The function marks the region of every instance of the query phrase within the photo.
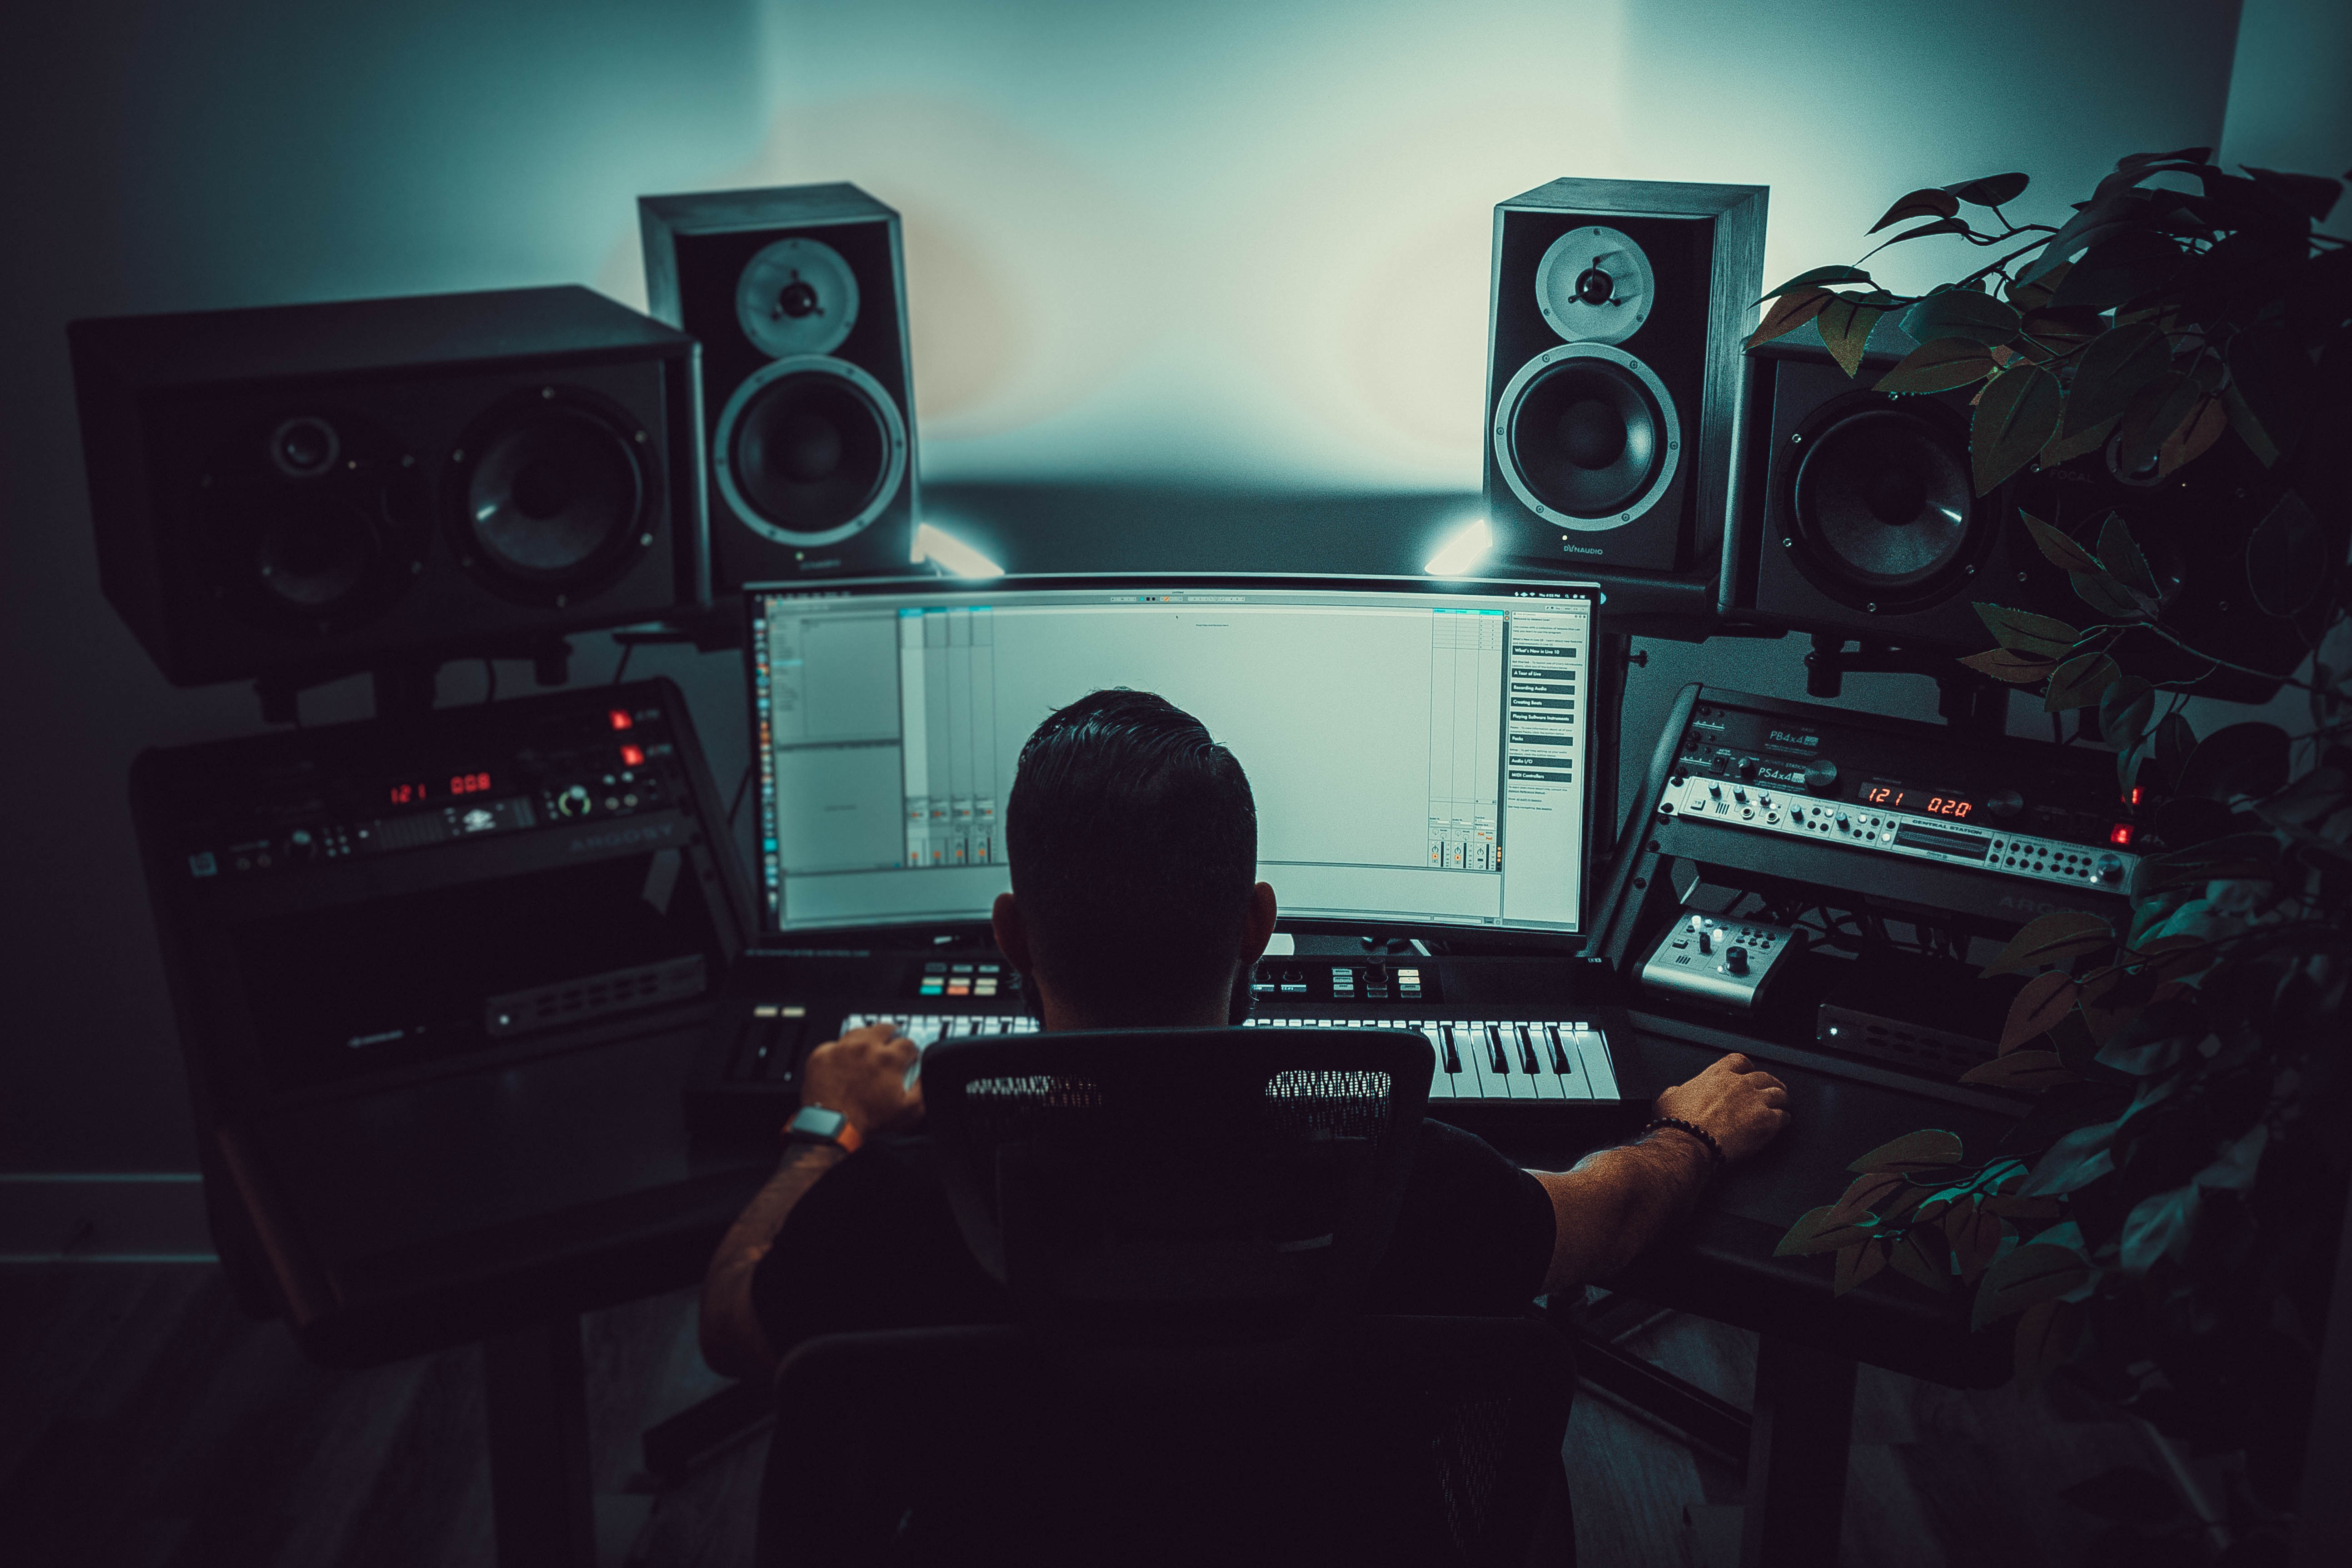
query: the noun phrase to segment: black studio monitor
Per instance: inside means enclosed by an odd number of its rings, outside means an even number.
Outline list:
[[[899,215],[849,184],[835,184],[639,198],[650,310],[702,342],[709,532],[714,591],[729,595],[748,583],[908,574],[919,487]]]
[[[1742,623],[1965,654],[1993,646],[1975,603],[1996,603],[2086,626],[2106,618],[2075,595],[2067,573],[2043,556],[2019,516],[2027,511],[2096,552],[2109,515],[2120,516],[2146,559],[2168,628],[2198,650],[2255,670],[2289,671],[2305,651],[2292,622],[2261,613],[2246,585],[2242,540],[2209,526],[2217,496],[2272,491],[2284,484],[2231,440],[2170,475],[2120,472],[2116,441],[2050,468],[2031,468],[1982,497],[1975,492],[1969,453],[1972,388],[1896,397],[1871,388],[1902,357],[1893,344],[1866,353],[1858,375],[1849,378],[1818,343],[1782,340],[1749,352],[1726,614]],[[2277,679],[2230,668],[2137,631],[2117,650],[2126,668],[2151,680],[2190,683],[2200,694],[2259,702],[2277,689]]]
[[[1767,190],[1763,187],[1560,179],[1496,206],[1490,321],[1485,492],[1499,554],[1601,580],[1682,580],[1711,608],[1718,582],[1741,337],[1760,285]]]
[[[68,329],[104,593],[169,679],[179,685],[514,649],[574,631],[661,616],[702,600],[692,341],[583,287],[559,287],[74,321]]]

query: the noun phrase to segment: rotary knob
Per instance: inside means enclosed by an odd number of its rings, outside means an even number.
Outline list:
[[[2095,874],[2099,881],[2108,884],[2115,884],[2121,881],[2123,874],[2123,863],[2119,858],[2110,853],[2099,856],[2094,866]]]
[[[1809,762],[1804,768],[1803,780],[1805,787],[1815,794],[1829,795],[1835,794],[1839,773],[1836,763],[1823,756]]]
[[[2025,802],[2021,793],[2013,789],[2003,789],[1993,792],[1986,799],[1986,808],[1993,816],[2005,820],[2018,816]]]
[[[1742,781],[1753,781],[1758,775],[1758,763],[1754,758],[1741,760],[1738,766],[1738,774]]]
[[[1735,944],[1728,947],[1725,955],[1725,964],[1730,974],[1745,976],[1748,972],[1749,966],[1748,952],[1744,947]]]

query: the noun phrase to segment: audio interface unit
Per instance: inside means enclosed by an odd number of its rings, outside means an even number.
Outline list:
[[[2138,825],[2114,788],[2112,761],[2107,752],[1962,734],[1947,729],[1709,691],[1693,704],[1655,813],[1792,843],[1838,847],[1873,858],[1921,862],[1991,873],[2003,879],[2119,896],[2137,862]]]

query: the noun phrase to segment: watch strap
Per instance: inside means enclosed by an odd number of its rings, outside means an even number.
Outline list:
[[[788,1142],[817,1142],[833,1144],[846,1152],[854,1152],[864,1141],[856,1127],[842,1113],[821,1106],[804,1105],[787,1121],[782,1131]]]

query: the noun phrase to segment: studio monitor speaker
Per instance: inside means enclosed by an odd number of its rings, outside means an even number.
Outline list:
[[[692,340],[582,287],[561,287],[76,321],[68,329],[103,591],[171,680],[182,685],[520,648],[568,632],[664,616],[704,598],[695,489],[699,471]]]
[[[2172,475],[2119,473],[2115,443],[2047,469],[2031,468],[1986,496],[1975,494],[1969,452],[1972,388],[1894,397],[1871,387],[1912,345],[1891,333],[1850,378],[1817,342],[1785,339],[1748,352],[1727,615],[1737,621],[1908,647],[1969,653],[1993,645],[1975,603],[2007,605],[2085,627],[2105,617],[2074,594],[2067,573],[2043,556],[2019,517],[2027,511],[2096,552],[2108,516],[2120,516],[2147,561],[2166,626],[2191,646],[2231,664],[2286,672],[2305,651],[2292,622],[2261,614],[2246,586],[2242,532],[2213,526],[2217,510],[2237,511],[2283,486],[2231,439]],[[2126,668],[2151,680],[2189,682],[2202,695],[2261,701],[2279,684],[2190,654],[2146,632],[2133,632],[2118,650]]]
[[[1560,179],[1497,205],[1495,214],[1486,439],[1486,497],[1499,553],[1586,575],[1684,579],[1711,605],[1718,583],[1741,338],[1760,286],[1767,191],[1765,187]]]
[[[899,215],[847,183],[640,198],[639,206],[650,310],[702,342],[713,588],[722,595],[751,583],[908,573],[919,486]]]

